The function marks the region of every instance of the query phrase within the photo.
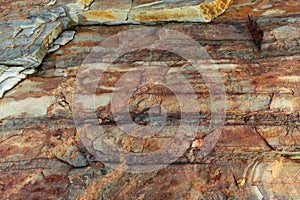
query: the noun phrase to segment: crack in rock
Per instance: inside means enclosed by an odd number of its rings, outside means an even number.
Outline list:
[[[3,42],[0,48],[0,99],[4,94],[15,86],[29,75],[35,73],[37,68],[42,62],[44,58],[47,54],[55,51],[69,42],[74,38],[75,31],[69,30],[72,26],[78,25],[101,24],[113,25],[122,24],[151,24],[163,21],[194,22],[208,22],[220,15],[227,9],[231,0],[218,0],[202,3],[195,5],[186,5],[186,2],[180,2],[184,5],[176,7],[167,1],[161,1],[151,4],[143,6],[134,4],[132,0],[128,0],[128,3],[117,2],[107,5],[103,2],[95,2],[92,0],[79,0],[75,3],[70,3],[64,6],[60,6],[52,7],[48,9],[44,8],[38,14],[32,14],[26,19],[0,21],[0,29],[5,30],[5,34],[0,34],[0,38]],[[51,6],[57,4],[56,0],[51,0],[47,6]],[[151,6],[158,4],[162,7],[156,8]]]

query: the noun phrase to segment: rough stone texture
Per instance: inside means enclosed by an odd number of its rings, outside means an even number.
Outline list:
[[[163,23],[156,26],[179,31],[191,37],[204,47],[214,60],[225,86],[227,107],[224,127],[217,129],[222,133],[217,143],[209,154],[203,157],[202,149],[206,142],[212,110],[209,90],[202,76],[190,66],[188,62],[175,54],[161,50],[139,50],[124,55],[107,69],[96,89],[96,107],[89,96],[82,96],[84,104],[80,105],[83,112],[87,109],[95,109],[97,118],[86,121],[86,126],[76,130],[73,119],[75,103],[73,97],[75,80],[82,63],[93,48],[111,36],[123,31],[141,27],[140,25],[102,26],[85,26],[96,21],[82,21],[84,26],[76,26],[59,36],[66,18],[63,13],[56,18],[51,18],[50,10],[44,11],[40,4],[48,4],[49,8],[66,4],[65,11],[76,2],[68,1],[57,1],[29,3],[18,1],[1,2],[1,12],[3,23],[20,23],[20,19],[37,17],[30,15],[29,9],[49,20],[49,23],[26,21],[25,32],[21,31],[13,40],[23,42],[13,47],[7,47],[11,42],[1,44],[1,60],[0,72],[9,78],[1,78],[1,88],[13,85],[28,73],[29,68],[36,69],[37,63],[42,63],[36,74],[31,75],[13,89],[7,92],[0,102],[0,199],[300,199],[299,167],[300,117],[299,91],[300,83],[299,12],[297,0],[279,1],[258,1],[238,0],[231,3],[228,10],[211,23],[207,24],[195,23]],[[165,108],[168,115],[167,122],[160,121],[160,113],[153,109],[152,119],[157,119],[153,127],[159,126],[159,121],[166,125],[152,137],[143,139],[134,137],[119,129],[115,122],[110,101],[117,82],[126,71],[136,71],[124,88],[140,86],[145,80],[147,73],[139,68],[144,65],[153,66],[169,66],[168,70],[162,69],[158,74],[164,74],[165,80],[180,92],[185,86],[171,79],[177,72],[184,75],[194,90],[199,104],[200,120],[197,133],[186,140],[188,148],[172,165],[156,171],[144,173],[129,173],[121,170],[126,170],[126,164],[134,164],[134,160],[113,159],[119,170],[111,168],[98,160],[106,147],[100,137],[95,137],[84,132],[88,126],[100,125],[110,142],[124,151],[139,153],[151,152],[165,147],[166,142],[174,137],[174,131],[180,126],[180,106],[173,91],[151,84],[144,90],[136,91],[136,95],[129,101],[131,116],[139,125],[151,123],[148,110],[152,104],[158,104]],[[115,10],[142,9],[141,5],[147,4],[154,9],[162,7],[172,8],[172,4],[162,4],[151,1],[136,1],[131,2],[115,1],[107,3],[103,1],[78,1],[74,16],[80,16],[76,12],[87,14],[90,10],[105,9],[112,5]],[[29,32],[33,34],[26,41],[35,41],[42,50],[41,54],[34,54],[37,48],[31,48],[25,45],[22,40]],[[199,1],[192,1],[188,4],[178,2],[179,6],[189,6],[198,5]],[[16,27],[3,25],[9,33],[14,33]],[[44,39],[39,41],[33,39],[39,30]],[[54,35],[43,35],[43,29],[48,27]],[[96,72],[90,72],[91,79],[96,78]],[[17,54],[24,50],[24,60]],[[54,52],[42,59],[51,48]],[[88,84],[89,79],[82,79],[82,84]],[[0,38],[5,38],[7,34],[1,34]],[[202,65],[210,70],[210,65]],[[120,17],[125,16],[119,11]],[[21,9],[11,9],[15,6]],[[45,38],[51,42],[45,43]],[[5,60],[3,56],[11,58]]]
[[[35,70],[18,71],[18,73],[5,73],[5,66],[10,67],[21,66],[25,69],[36,69],[41,63],[46,54],[54,51],[68,42],[73,38],[74,32],[63,33],[68,29],[75,25],[100,24],[148,23],[166,21],[184,21],[209,22],[214,18],[223,13],[228,7],[230,0],[218,0],[215,2],[200,2],[196,5],[191,6],[187,6],[182,2],[171,2],[165,1],[153,2],[149,4],[141,1],[136,6],[131,0],[102,2],[84,1],[79,0],[75,2],[61,1],[57,2],[54,0],[48,2],[40,1],[35,3],[31,2],[18,1],[14,2],[4,2],[0,3],[3,16],[0,25],[1,30],[0,35],[0,40],[3,41],[0,50],[0,64],[3,65],[0,75],[1,79],[0,84],[0,99],[3,94],[25,78],[29,74],[33,74]],[[159,6],[152,8],[153,5],[159,4]],[[16,7],[20,7],[20,9],[14,9]],[[139,10],[140,6],[144,9]],[[13,12],[8,9],[13,9]],[[31,9],[31,12],[26,11]]]

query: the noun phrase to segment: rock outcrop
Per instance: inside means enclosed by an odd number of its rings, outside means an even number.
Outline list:
[[[212,21],[228,7],[227,1],[215,1],[222,4],[222,9],[211,10],[215,3],[201,4],[201,1],[150,1],[146,0],[128,1],[52,1],[7,1],[1,3],[0,56],[0,90],[3,97],[0,101],[0,199],[300,199],[299,165],[300,131],[299,63],[300,14],[297,0],[277,1],[259,1],[239,0],[231,2],[227,11]],[[153,49],[142,48],[126,52],[112,62],[104,54],[108,52],[117,54],[138,46],[139,42],[151,45],[158,41],[158,45],[171,47],[187,55],[197,51],[188,38],[201,45],[204,58],[201,62],[202,73],[192,66],[193,60],[188,60],[176,53],[159,48]],[[146,37],[133,34],[123,38],[125,32],[132,33],[138,28],[142,30],[154,30]],[[196,132],[183,131],[182,124],[194,125],[196,121]],[[200,7],[196,13],[182,9]],[[184,40],[179,40],[175,33],[185,34]],[[144,127],[149,127],[155,131],[148,133]],[[133,90],[131,98],[124,95]],[[199,18],[200,12],[209,18]],[[137,125],[129,131],[125,128]],[[129,49],[117,48],[124,45]],[[128,113],[120,112],[127,108]],[[187,82],[181,81],[181,75]]]
[[[13,10],[16,5],[21,7],[19,11],[9,12],[5,10],[3,13],[4,17],[0,22],[1,30],[0,38],[3,42],[1,46],[0,69],[0,98],[7,91],[13,87],[28,75],[35,73],[36,69],[41,63],[43,59],[47,54],[56,50],[73,39],[74,32],[68,33],[64,32],[75,25],[108,24],[129,24],[152,23],[172,21],[185,22],[183,21],[198,22],[209,22],[214,18],[223,13],[228,7],[230,0],[220,0],[208,3],[196,1],[192,1],[187,4],[182,2],[174,3],[166,1],[155,1],[150,3],[140,2],[134,2],[130,0],[103,2],[83,1],[79,0],[75,2],[59,1],[60,2],[52,1],[46,3],[42,1],[37,3],[18,1],[12,3],[8,2],[1,2],[3,9],[8,6]],[[26,13],[25,9],[31,11]]]

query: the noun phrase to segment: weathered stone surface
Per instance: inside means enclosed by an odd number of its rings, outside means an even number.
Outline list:
[[[299,199],[299,144],[300,140],[299,93],[299,14],[297,1],[255,1],[241,0],[232,2],[227,12],[210,24],[188,23],[168,23],[157,25],[184,33],[194,39],[206,49],[214,60],[226,90],[226,102],[227,106],[224,126],[215,128],[221,132],[220,136],[208,155],[203,156],[211,130],[209,126],[212,114],[210,91],[203,78],[187,61],[172,53],[157,49],[151,51],[146,49],[130,52],[122,56],[106,70],[96,89],[95,98],[97,105],[93,103],[92,95],[81,96],[83,104],[77,105],[73,98],[76,76],[83,62],[96,46],[111,36],[126,30],[143,27],[138,25],[104,26],[76,26],[69,30],[64,30],[64,15],[44,24],[61,23],[59,30],[64,32],[58,34],[52,29],[55,36],[42,36],[51,40],[47,44],[39,40],[40,46],[19,59],[18,50],[25,48],[22,43],[14,48],[0,46],[4,55],[13,56],[5,60],[0,67],[1,87],[13,85],[27,74],[32,74],[36,70],[37,74],[31,75],[12,90],[8,91],[0,103],[0,199],[44,199],[245,199]],[[2,20],[17,20],[28,18],[29,28],[25,27],[24,36],[30,35],[37,23],[37,30],[45,26],[40,21],[32,22],[37,17],[29,14],[32,9],[46,20],[49,15],[39,4],[51,7],[66,4],[65,11],[78,23],[87,24],[104,23],[93,15],[109,9],[111,4],[121,19],[130,19],[130,15],[125,15],[130,9],[132,14],[136,11],[147,8],[151,11],[162,8],[172,9],[182,6],[195,6],[201,2],[196,1],[171,3],[150,1],[118,1],[81,1],[75,2],[66,0],[29,3],[16,1],[1,2]],[[181,123],[181,108],[175,93],[183,92],[186,85],[171,78],[180,73],[185,76],[194,91],[198,105],[198,114],[188,113],[200,119],[197,132],[175,148],[168,148],[169,152],[186,148],[174,163],[160,170],[144,173],[128,173],[128,168],[140,164],[149,164],[149,160],[136,160],[120,156],[111,157],[110,163],[103,161],[102,153],[110,153],[104,143],[108,141],[126,152],[141,153],[149,153],[166,148],[166,141],[172,140]],[[136,76],[131,76],[118,94],[126,93],[126,89],[143,85],[150,72],[143,69],[145,65],[149,66],[150,71],[166,79],[158,79],[173,86],[174,91],[153,84],[136,91],[136,95],[129,101],[131,118],[138,125],[150,125],[156,130],[150,138],[138,138],[133,135],[146,134],[137,130],[131,135],[120,129],[112,113],[111,100],[116,88],[116,84],[126,72],[130,71]],[[74,108],[80,106],[83,114],[88,109],[95,110],[95,117],[81,122],[85,125],[81,130],[75,126],[73,120]],[[96,134],[82,134],[88,126],[102,127],[106,141]],[[98,77],[96,71],[89,71],[90,79],[81,79],[82,87]],[[43,64],[37,69],[33,61],[26,59],[33,56]],[[13,5],[26,7],[30,9],[12,10]],[[263,37],[256,39],[258,30],[263,31]],[[43,60],[44,52],[54,51]],[[161,157],[161,162],[166,161],[168,154]],[[202,64],[203,68],[209,69],[213,66]],[[122,23],[116,20],[104,24]],[[159,74],[154,66],[161,66]],[[130,121],[122,120],[124,124],[130,124]],[[16,37],[23,35],[22,30]],[[151,161],[149,167],[155,167]],[[116,165],[117,169],[108,168]],[[167,113],[167,121],[163,118]],[[71,7],[77,5],[76,9]]]
[[[138,2],[145,10],[137,11],[131,0],[115,1],[109,3],[88,1],[64,2],[49,1],[49,3],[41,2],[42,5],[32,12],[25,14],[22,9],[15,13],[8,12],[0,22],[0,28],[5,31],[0,33],[0,40],[4,41],[1,46],[0,51],[0,64],[8,66],[24,66],[26,69],[31,68],[37,68],[41,63],[46,54],[54,51],[65,44],[73,38],[74,33],[62,33],[73,25],[94,24],[112,24],[135,23],[143,23],[165,21],[193,21],[208,22],[223,13],[228,7],[230,0],[218,0],[214,2],[207,3],[203,2],[193,7],[185,6],[178,8],[176,7],[181,4],[166,2],[162,2],[159,8],[153,11],[143,2]],[[21,75],[6,81],[0,89],[0,97],[29,74],[23,73]],[[16,6],[24,6],[28,9],[34,9],[31,4],[17,1],[13,2],[1,3],[5,6],[8,5],[11,7]],[[62,34],[58,41],[54,42],[60,34]],[[6,76],[0,74],[3,80]],[[169,6],[170,4],[172,8],[165,8]],[[146,9],[149,14],[145,14]],[[63,7],[63,3],[68,3],[64,6]]]
[[[4,71],[0,74],[2,80],[0,90],[1,97],[8,90],[17,84],[29,74],[33,74],[35,70],[41,63],[43,59],[48,52],[49,47],[62,31],[69,27],[70,19],[68,18],[64,8],[60,7],[52,8],[43,7],[35,12],[30,13],[28,17],[22,16],[16,16],[12,13],[8,13],[8,19],[0,21],[0,25],[3,31],[0,35],[0,40],[5,42],[0,46],[0,63],[7,66],[9,71],[11,67],[15,68],[20,66],[24,69],[14,76],[11,75],[7,76],[8,72]],[[31,8],[29,3],[25,3],[29,10]]]
[[[0,49],[1,56],[0,63],[9,66],[23,66],[26,68],[35,68],[40,65],[41,61],[47,53],[57,50],[60,46],[53,42],[63,31],[72,25],[79,24],[105,24],[140,23],[149,23],[163,21],[209,22],[212,19],[223,13],[230,3],[230,0],[219,0],[214,2],[206,3],[199,1],[192,1],[187,4],[180,1],[175,3],[166,1],[149,2],[138,1],[132,2],[127,0],[107,3],[103,2],[84,1],[72,2],[65,1],[59,2],[52,1],[48,2],[41,2],[43,6],[39,7],[34,6],[36,9],[34,13],[18,12],[5,15],[0,24],[5,31],[0,33],[0,39],[6,42],[1,45],[3,49]],[[285,41],[286,36],[279,36],[286,31],[293,35],[289,39],[296,39],[293,43],[297,49],[297,35],[299,32],[299,24],[296,19],[290,19],[289,23],[296,22],[292,27],[286,26],[278,27],[273,34],[276,40],[281,43]],[[18,77],[8,80],[1,88],[0,92],[1,96],[8,90],[34,71],[32,69],[29,73],[23,73]],[[274,15],[276,9],[272,7],[258,4],[264,9],[269,9],[262,15]],[[21,5],[32,9],[32,5],[28,3],[17,2],[11,3],[5,3],[12,7],[13,5],[20,6]],[[258,9],[253,9],[254,14],[262,12]],[[263,46],[263,49],[272,47],[268,44]],[[67,3],[66,8],[61,6],[63,3]],[[248,3],[243,3],[242,7]],[[66,36],[71,39],[73,37]],[[282,46],[276,43],[277,46]],[[293,49],[288,50],[293,52]]]

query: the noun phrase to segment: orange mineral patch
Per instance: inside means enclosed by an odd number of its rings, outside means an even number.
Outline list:
[[[130,15],[130,18],[141,22],[154,21],[173,21],[171,20],[178,21],[199,21],[208,22],[220,15],[227,9],[231,0],[218,0],[211,2],[206,2],[196,6],[186,6],[175,8],[170,8],[147,10],[133,10]]]
[[[223,13],[228,7],[231,1],[232,0],[217,0],[215,1],[202,3],[199,5],[200,9],[200,10],[202,14],[205,19],[211,19],[215,18]]]
[[[179,19],[188,18],[195,18],[199,16],[197,14],[194,10],[187,7],[183,7],[182,9],[176,9],[176,12],[175,9],[165,9],[149,12],[140,12],[138,16],[137,17],[139,21],[162,21]]]
[[[115,20],[116,18],[116,17],[112,11],[106,10],[89,10],[91,11],[87,11],[81,14],[86,18],[99,19],[111,20]]]

